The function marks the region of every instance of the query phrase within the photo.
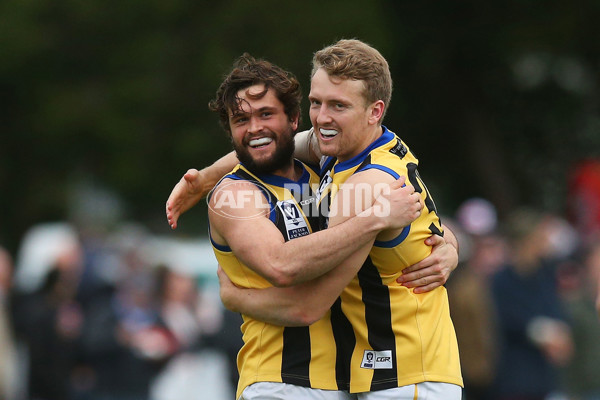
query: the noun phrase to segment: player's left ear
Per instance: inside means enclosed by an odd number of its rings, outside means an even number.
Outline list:
[[[369,123],[372,124],[379,124],[383,116],[385,108],[385,104],[382,100],[378,100],[376,101],[370,105],[369,110]]]
[[[294,116],[296,117],[291,117],[290,120],[290,122],[294,132],[298,129],[299,121],[299,115]]]

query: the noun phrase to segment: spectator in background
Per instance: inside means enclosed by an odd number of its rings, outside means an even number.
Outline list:
[[[198,398],[198,393],[202,393],[202,398],[213,399],[225,399],[234,397],[236,380],[232,382],[228,377],[232,368],[237,372],[235,363],[236,355],[242,344],[241,340],[240,323],[236,324],[232,332],[224,332],[224,314],[218,298],[207,295],[203,286],[199,284],[194,276],[175,266],[162,265],[157,267],[158,284],[156,297],[159,301],[158,305],[161,318],[177,340],[177,352],[152,383],[151,396],[152,400],[177,400]],[[228,353],[227,344],[232,333],[237,339],[234,353]]]
[[[445,219],[446,222],[457,236],[461,245],[460,263],[452,278],[447,282],[451,316],[457,333],[462,371],[465,382],[464,400],[486,400],[491,398],[490,388],[496,372],[495,367],[497,352],[496,329],[493,304],[490,292],[490,277],[506,260],[507,250],[505,240],[496,232],[497,228],[496,210],[491,203],[483,199],[474,198],[464,202],[457,211],[456,218],[459,225],[455,227]]]
[[[492,294],[497,315],[499,342],[499,356],[496,379],[493,392],[497,400],[544,400],[549,395],[559,390],[559,375],[558,368],[567,365],[573,350],[570,330],[565,321],[560,301],[555,273],[555,264],[548,258],[554,255],[550,245],[552,238],[549,234],[555,220],[532,210],[518,210],[508,220],[507,233],[511,248],[512,259],[492,277]]]
[[[192,277],[179,272],[167,266],[162,265],[157,267],[157,295],[159,311],[162,318],[168,328],[172,331],[177,342],[180,350],[187,350],[192,349],[197,346],[200,342],[203,329],[200,322],[199,310],[200,304],[200,294],[196,282]]]
[[[41,286],[33,288],[32,291],[19,291],[14,298],[13,317],[16,331],[27,347],[27,394],[30,399],[59,400],[70,398],[71,373],[79,358],[81,332],[84,320],[82,307],[76,296],[82,267],[82,250],[77,240],[64,240],[59,248],[54,250],[55,257],[44,271]]]
[[[596,159],[584,159],[577,163],[574,167],[569,180],[569,188],[567,202],[570,220],[578,231],[585,242],[597,239],[600,234],[600,160]]]
[[[144,228],[134,224],[126,224],[103,229],[88,225],[85,232],[66,222],[35,225],[24,237],[20,248],[11,304],[12,315],[23,353],[19,358],[19,380],[2,379],[2,366],[15,367],[15,362],[8,362],[10,347],[3,342],[2,308],[0,311],[0,391],[4,382],[19,383],[17,397],[7,397],[0,392],[0,400],[61,400],[147,400],[152,398],[151,385],[167,364],[178,352],[198,350],[199,342],[208,334],[216,335],[222,316],[217,291],[214,297],[218,307],[203,298],[198,291],[196,279],[170,270],[156,269],[156,254],[149,250],[151,239]],[[194,377],[196,390],[203,381],[206,385],[195,392],[209,395],[222,387],[230,391],[226,358],[215,350],[216,357],[200,360],[208,362],[202,371],[211,373]],[[0,295],[10,284],[10,277],[2,272],[11,272],[0,252]],[[215,394],[214,399],[224,399],[232,396]],[[0,296],[4,307],[6,297]],[[239,324],[235,329],[239,339]]]
[[[600,354],[600,320],[596,317],[595,300],[600,278],[600,242],[597,242],[584,252],[581,265],[577,265],[572,268],[578,284],[570,288],[565,296],[565,300],[572,329],[574,345],[574,353],[570,363],[565,370],[565,380],[569,395],[578,400],[600,400],[600,370],[599,366]]]
[[[119,249],[119,258],[114,260],[119,266],[118,278],[113,285],[106,285],[103,291],[96,291],[94,297],[88,300],[87,317],[82,338],[82,345],[89,384],[80,390],[79,396],[86,399],[97,400],[145,400],[149,398],[151,382],[175,353],[178,348],[177,338],[161,318],[159,303],[156,298],[156,276],[140,252],[140,246],[136,246],[137,240],[129,242],[120,241],[125,246]]]

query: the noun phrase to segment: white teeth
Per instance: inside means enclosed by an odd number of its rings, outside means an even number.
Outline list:
[[[264,137],[262,138],[254,139],[249,141],[249,145],[252,147],[255,147],[265,145],[270,143],[274,140],[271,138]]]
[[[322,135],[328,137],[332,137],[337,135],[338,133],[338,131],[333,129],[328,129],[320,128],[319,130]]]

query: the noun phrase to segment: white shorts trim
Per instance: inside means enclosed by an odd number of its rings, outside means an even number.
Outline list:
[[[315,389],[284,383],[274,382],[257,382],[245,388],[238,400],[287,400],[291,399],[322,400],[461,400],[462,396],[462,389],[459,385],[439,382],[424,382],[395,388],[376,391],[352,394],[342,391]]]
[[[462,396],[462,389],[459,385],[439,382],[424,382],[390,389],[361,393],[357,393],[358,400],[461,400]]]
[[[287,400],[291,399],[322,400],[348,400],[352,399],[348,393],[343,391],[314,389],[285,383],[273,382],[257,382],[246,387],[238,400]]]

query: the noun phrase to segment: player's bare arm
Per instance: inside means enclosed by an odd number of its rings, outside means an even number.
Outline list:
[[[294,136],[295,144],[294,157],[303,162],[309,164],[318,164],[322,155],[319,148],[317,139],[314,134],[314,130],[312,127],[311,129],[299,132]]]
[[[425,243],[432,247],[432,254],[421,261],[411,266],[404,269],[401,276],[396,281],[409,288],[414,288],[414,293],[424,293],[433,290],[446,283],[450,275],[458,265],[458,241],[452,231],[447,227],[442,225],[444,230],[444,236],[433,235],[426,239]]]
[[[286,326],[302,326],[309,325],[322,317],[362,266],[370,251],[374,242],[374,236],[369,241],[359,246],[354,246],[355,250],[336,267],[328,273],[306,283],[285,288],[243,289],[234,286],[223,271],[218,274],[222,285],[220,294],[224,305],[229,309],[272,324]],[[374,198],[365,197],[365,191],[356,194],[356,189],[369,185],[374,186],[382,181],[393,182],[393,178],[384,172],[374,169],[361,172],[350,178],[333,199],[329,227],[324,232],[331,232],[356,219],[355,215],[360,215],[378,207],[387,207],[384,200],[385,196]],[[401,226],[394,226],[382,231],[399,233]],[[350,213],[340,212],[345,209]],[[400,181],[391,184],[397,185]]]
[[[233,169],[239,162],[234,152],[232,151],[219,159],[211,165],[200,170],[194,169],[189,169],[174,187],[168,198],[166,205],[166,214],[169,225],[172,229],[177,229],[179,217],[195,205],[210,192],[222,177]],[[296,147],[294,157],[308,164],[318,164],[321,155],[318,149],[318,144],[314,135],[312,129],[300,132],[295,135]]]
[[[179,217],[185,212],[191,208],[207,195],[223,176],[233,169],[239,162],[234,152],[230,152],[211,165],[200,170],[193,169],[189,169],[175,186],[168,198],[166,205],[166,214],[168,222],[172,229],[176,229]]]
[[[403,179],[398,181],[392,181],[391,190],[387,195],[381,196],[373,208],[389,207],[389,214],[367,211],[332,229],[328,229],[286,242],[277,228],[267,217],[268,204],[256,186],[249,182],[237,181],[235,185],[227,185],[228,179],[222,182],[223,189],[216,188],[209,204],[209,216],[212,239],[218,244],[229,246],[239,260],[276,286],[288,286],[308,281],[329,271],[361,246],[372,241],[381,230],[406,226],[418,216],[422,207],[419,196],[410,185],[403,186]],[[223,202],[219,203],[222,197],[237,199],[243,195],[250,199],[264,202],[257,204],[252,200],[240,207]],[[245,196],[249,192],[257,195]],[[259,231],[260,235],[250,234]]]

